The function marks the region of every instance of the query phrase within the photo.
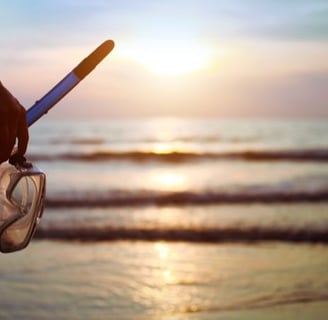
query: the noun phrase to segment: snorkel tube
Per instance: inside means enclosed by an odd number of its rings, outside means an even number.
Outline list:
[[[0,252],[7,253],[24,249],[29,243],[42,216],[44,206],[46,183],[46,175],[38,168],[34,165],[30,168],[15,167],[6,163],[0,165]],[[53,107],[81,81],[111,52],[114,47],[114,42],[111,40],[107,40],[98,47],[88,56],[83,60],[55,86],[46,94],[32,106],[27,111],[27,121],[28,127],[32,125]]]
[[[67,94],[95,68],[112,50],[114,47],[114,42],[111,40],[107,40],[98,47],[88,56],[82,61],[55,86],[44,96],[39,100],[32,106],[27,110],[27,121],[29,127],[34,123],[41,117],[45,114]]]

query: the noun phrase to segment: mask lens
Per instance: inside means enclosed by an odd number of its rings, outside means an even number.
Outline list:
[[[21,214],[27,214],[33,202],[33,196],[34,196],[36,192],[33,178],[28,176],[29,177],[22,177],[16,185],[13,191],[12,192],[11,197],[9,200],[20,210]]]

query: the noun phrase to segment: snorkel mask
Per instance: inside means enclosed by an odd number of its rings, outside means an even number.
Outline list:
[[[40,169],[35,166],[27,169],[13,166],[5,163],[0,165],[0,252],[7,253],[24,249],[29,243],[41,218],[43,211],[45,195],[46,176]]]

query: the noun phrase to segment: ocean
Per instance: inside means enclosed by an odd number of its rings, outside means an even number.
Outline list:
[[[44,214],[35,236],[28,248],[20,252],[0,256],[0,319],[291,319],[325,319],[328,312],[328,125],[328,119],[225,119],[135,118],[76,121],[43,119],[30,128],[30,144],[27,157],[47,174],[47,194]]]

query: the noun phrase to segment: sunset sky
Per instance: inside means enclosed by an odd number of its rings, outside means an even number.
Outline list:
[[[117,45],[108,58],[53,110],[49,116],[55,118],[90,117],[155,116],[228,117],[232,116],[263,117],[328,117],[328,0],[168,0],[164,1],[144,0],[60,0],[54,1],[32,0],[1,1],[0,20],[1,49],[0,54],[0,79],[26,107],[30,106],[78,64],[81,60],[106,39],[113,39]]]

